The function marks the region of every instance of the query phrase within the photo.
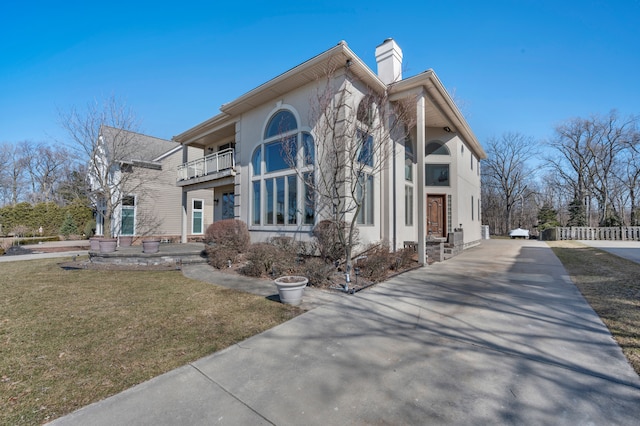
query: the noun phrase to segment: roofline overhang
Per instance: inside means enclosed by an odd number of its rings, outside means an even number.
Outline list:
[[[342,41],[335,46],[285,72],[226,104],[222,105],[221,111],[230,115],[240,114],[251,109],[258,103],[263,103],[265,98],[273,98],[288,92],[290,89],[282,91],[278,89],[286,84],[287,80],[295,77],[301,81],[299,86],[327,77],[328,74],[336,70],[331,67],[340,64],[346,66],[349,60],[349,70],[366,84],[380,91],[384,91],[387,87],[379,78],[348,46],[346,42]]]
[[[451,123],[456,130],[468,144],[479,160],[486,159],[487,155],[462,113],[457,106],[434,71],[430,69],[415,76],[396,82],[389,86],[389,96],[391,100],[400,99],[423,92],[427,95],[433,106],[437,108]]]
[[[242,114],[264,103],[277,98],[292,90],[289,82],[293,79],[297,82],[298,87],[325,77],[332,71],[331,66],[346,66],[348,62],[350,72],[374,90],[382,92],[386,91],[386,86],[378,77],[348,46],[346,42],[342,41],[335,46],[283,73],[242,95],[229,103],[223,104],[220,108],[221,113],[173,137],[172,140],[186,145],[208,134],[237,122]]]

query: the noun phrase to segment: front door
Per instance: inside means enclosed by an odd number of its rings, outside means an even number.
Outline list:
[[[437,238],[441,237],[445,237],[444,202],[444,195],[427,195],[427,234]]]

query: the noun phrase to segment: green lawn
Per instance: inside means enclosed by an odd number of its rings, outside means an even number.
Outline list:
[[[299,314],[301,310],[255,296],[185,278],[180,272],[65,270],[58,266],[59,258],[33,261],[0,263],[0,424],[39,424],[63,415],[206,355],[222,349],[283,322]]]

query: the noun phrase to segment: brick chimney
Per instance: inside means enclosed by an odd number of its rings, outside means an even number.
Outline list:
[[[378,77],[387,85],[402,79],[402,60],[403,56],[402,51],[395,41],[391,38],[388,38],[380,45],[376,47],[375,55],[376,57],[378,72]]]

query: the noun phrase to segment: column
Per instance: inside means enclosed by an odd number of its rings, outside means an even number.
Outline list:
[[[425,192],[425,164],[424,160],[425,156],[426,128],[425,106],[426,104],[426,95],[423,90],[417,97],[416,108],[416,114],[417,138],[416,142],[417,174],[417,180],[416,184],[417,196],[418,244],[418,263],[422,265],[426,265],[426,215]]]

